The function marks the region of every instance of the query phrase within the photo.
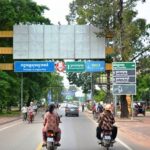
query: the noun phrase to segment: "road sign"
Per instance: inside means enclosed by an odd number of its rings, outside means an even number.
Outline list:
[[[132,77],[129,76],[125,77],[115,77],[114,75],[113,80],[114,85],[115,84],[122,83],[126,84],[129,83],[135,83],[136,82],[135,77],[136,76]]]
[[[113,70],[113,76],[118,77],[123,76],[121,77],[134,76],[137,74],[135,74],[135,70]]]
[[[14,64],[14,72],[54,72],[54,62],[44,61],[15,61]]]
[[[113,64],[113,70],[135,70],[136,68],[136,67],[135,63],[131,62],[115,62],[111,63]]]
[[[67,91],[63,91],[60,93],[64,96],[71,95],[69,96],[74,96],[75,95],[75,91],[69,91],[71,90]]]
[[[55,67],[56,65],[56,70],[60,72],[64,72],[65,68],[65,63],[63,62],[60,62],[56,63]]]
[[[105,70],[105,61],[91,61],[89,62],[85,62],[85,71],[88,72],[104,72]]]
[[[119,84],[119,83],[123,84],[132,83],[136,83],[136,76],[135,65],[136,67],[135,63],[129,62],[114,62],[113,65],[113,84]]]
[[[66,71],[69,72],[84,72],[85,70],[85,63],[83,61],[79,62],[75,61],[76,62],[66,62]]]
[[[112,76],[113,80],[113,94],[116,95],[123,95],[130,94],[135,95],[136,91],[136,64],[132,62],[114,62],[112,67],[113,69],[113,78]]]
[[[136,95],[136,85],[134,84],[113,84],[113,94],[116,95]]]

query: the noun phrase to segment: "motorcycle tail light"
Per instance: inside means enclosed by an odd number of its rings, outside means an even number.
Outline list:
[[[55,135],[53,133],[49,132],[47,134],[48,137],[53,137]]]

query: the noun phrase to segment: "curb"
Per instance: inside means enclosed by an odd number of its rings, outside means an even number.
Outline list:
[[[1,122],[0,125],[3,125],[11,122],[16,121],[20,119],[21,119],[20,115],[19,117],[5,121]]]

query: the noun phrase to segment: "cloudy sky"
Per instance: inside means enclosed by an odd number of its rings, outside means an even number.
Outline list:
[[[35,1],[39,4],[46,5],[50,10],[51,11],[47,11],[45,14],[46,17],[50,18],[50,20],[51,20],[53,24],[58,24],[58,22],[61,22],[61,24],[67,24],[66,19],[65,21],[65,16],[68,15],[69,11],[69,3],[73,1],[74,0],[33,0]],[[140,2],[142,1],[138,2],[138,3],[137,7],[136,7],[139,12],[138,17],[145,18],[146,18],[148,23],[150,23],[150,16],[148,12],[149,12],[150,6],[150,0],[146,0],[148,1],[145,3]]]

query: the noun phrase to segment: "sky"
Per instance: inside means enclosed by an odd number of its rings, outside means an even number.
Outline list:
[[[62,25],[68,24],[67,23],[67,22],[65,18],[65,16],[69,14],[69,3],[73,1],[74,0],[33,0],[36,2],[41,5],[46,5],[50,10],[45,12],[45,17],[49,18],[52,22],[54,24],[58,24],[59,21]],[[150,6],[150,0],[146,0],[146,3],[142,3],[143,2],[139,1],[137,7],[136,7],[139,12],[138,17],[141,18],[145,18],[147,21],[147,23],[150,23],[150,16],[148,12],[149,12]]]

